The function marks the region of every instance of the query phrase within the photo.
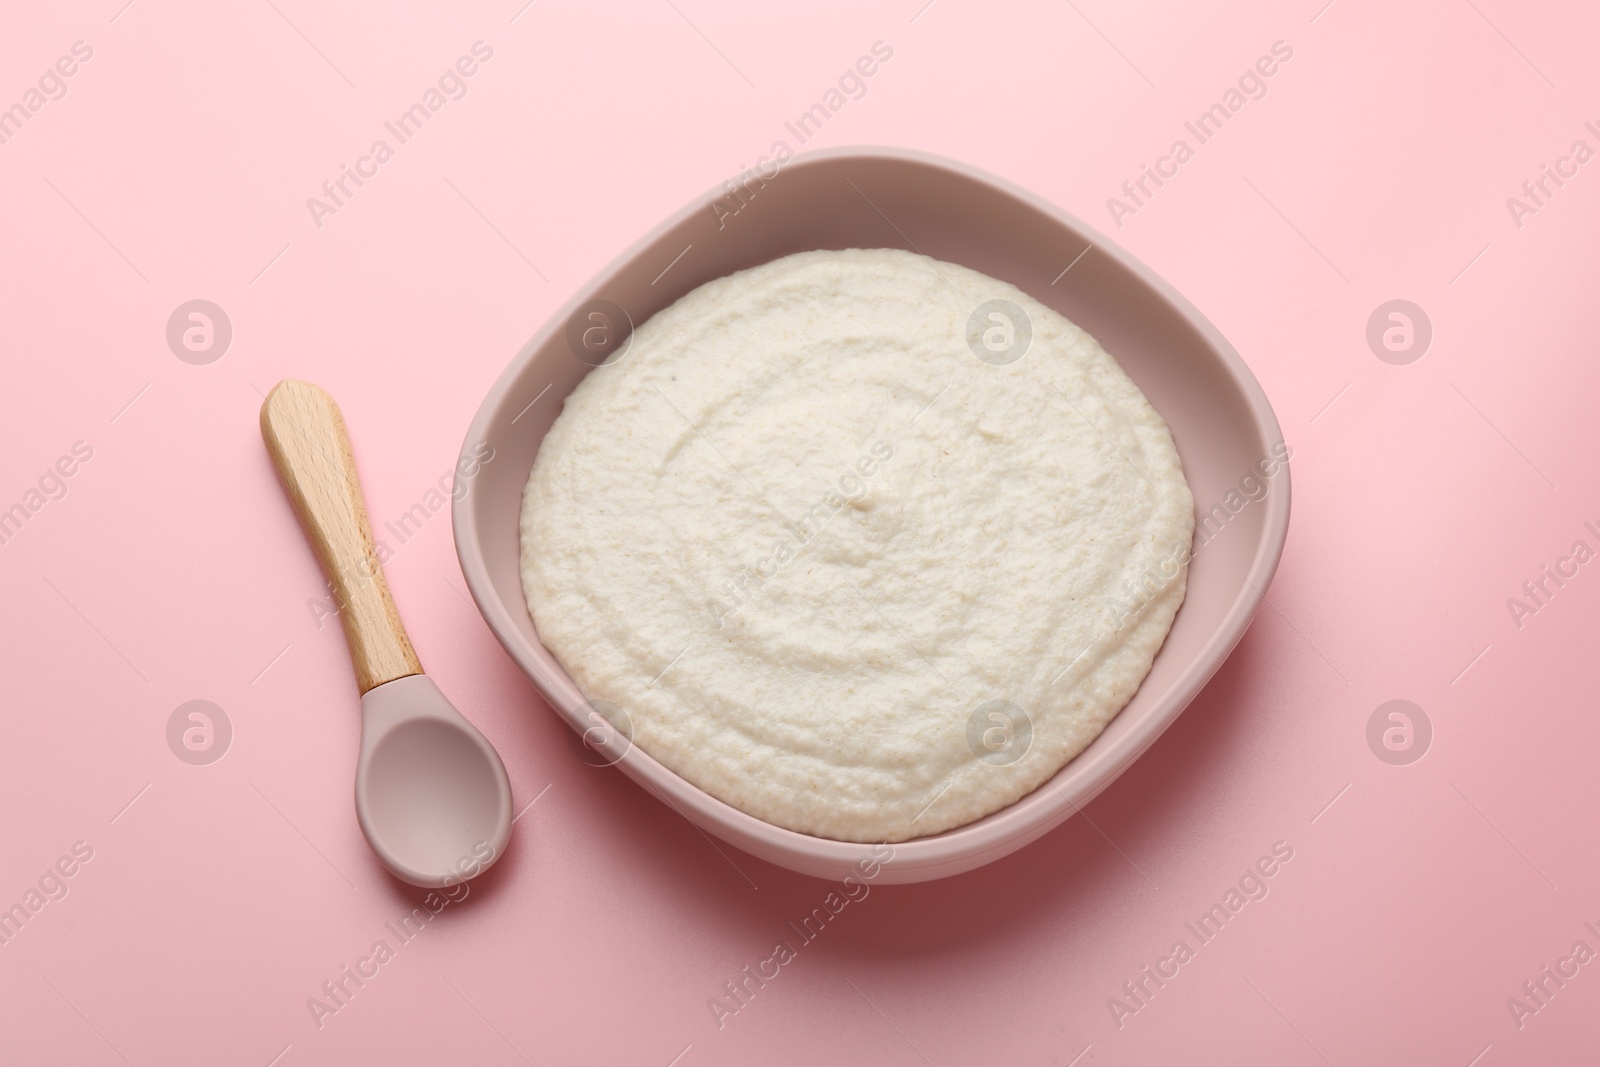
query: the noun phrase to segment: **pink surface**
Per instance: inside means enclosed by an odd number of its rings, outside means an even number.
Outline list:
[[[1568,158],[1575,140],[1600,151],[1594,15],[1571,3],[1236,3],[1225,10],[1085,1],[1053,11],[954,3],[837,6],[795,14],[680,0],[609,14],[520,0],[423,15],[280,0],[222,5],[114,2],[14,16],[0,42],[0,106],[20,102],[80,39],[92,48],[0,145],[4,221],[0,505],[34,509],[0,546],[0,638],[9,686],[0,769],[0,907],[40,905],[0,947],[0,1061],[21,1063],[672,1062],[1558,1064],[1591,1059],[1600,1007],[1600,910],[1592,634],[1600,604],[1594,291],[1598,164]],[[1012,857],[942,883],[874,887],[805,943],[789,926],[825,903],[831,886],[718,847],[613,770],[594,768],[500,650],[464,594],[439,487],[477,403],[515,350],[597,267],[692,196],[761,156],[879,39],[894,53],[809,145],[883,142],[973,161],[1106,229],[1211,317],[1262,380],[1294,450],[1295,521],[1269,604],[1211,685],[1142,760],[1076,818]],[[359,708],[338,625],[312,608],[323,585],[258,440],[260,392],[291,373],[323,383],[344,406],[397,598],[425,666],[503,753],[521,815],[506,857],[461,900],[426,899],[385,875],[363,844],[350,804]],[[305,203],[370,145],[479,39],[494,55],[319,228]],[[1396,298],[1426,309],[1433,341],[1420,360],[1368,348],[1368,317]],[[168,318],[197,298],[225,308],[233,338],[220,359],[168,347]],[[1294,52],[1206,144],[1185,130],[1279,40]],[[1425,759],[1388,751],[1368,720],[1390,700],[1413,701],[1432,726]],[[1105,202],[1180,137],[1192,153],[1118,228]],[[1242,881],[1254,896],[1206,943],[1187,928]],[[372,974],[333,1014],[306,1005],[349,966]],[[722,987],[763,966],[779,968],[741,1007]],[[1521,189],[1544,165],[1568,171],[1534,201]],[[405,540],[385,529],[420,504]],[[1158,989],[1140,968],[1177,967]]]

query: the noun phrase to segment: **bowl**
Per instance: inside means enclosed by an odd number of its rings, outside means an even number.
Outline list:
[[[879,884],[923,881],[967,871],[1019,849],[1067,819],[1120,775],[1167,729],[1237,645],[1262,600],[1285,544],[1290,509],[1288,451],[1266,395],[1232,347],[1192,305],[1134,257],[1079,220],[1007,182],[965,165],[913,151],[873,147],[809,152],[714,190],[667,219],[588,282],[520,350],[486,397],[465,438],[460,470],[470,470],[486,444],[494,451],[452,508],[457,552],[472,595],[494,635],[555,711],[622,771],[706,832],[773,864],[830,880],[869,870],[874,847],[816,837],[774,826],[723,803],[669,770],[602,720],[540,640],[525,603],[518,569],[521,496],[537,450],[566,396],[584,376],[623,354],[630,329],[707,281],[802,250],[895,246],[957,263],[1014,284],[1098,337],[1170,425],[1198,509],[1186,600],[1142,687],[1097,739],[1032,793],[975,823],[892,845],[892,859],[871,871]]]

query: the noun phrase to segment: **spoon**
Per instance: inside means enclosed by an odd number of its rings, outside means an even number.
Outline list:
[[[260,412],[263,439],[336,597],[360,692],[362,711],[361,745],[355,780],[355,809],[366,840],[385,867],[404,882],[430,888],[460,883],[482,872],[503,853],[511,828],[511,794],[504,766],[490,742],[457,711],[425,673],[404,630],[377,557],[344,420],[332,396],[312,383],[287,378],[270,391]]]

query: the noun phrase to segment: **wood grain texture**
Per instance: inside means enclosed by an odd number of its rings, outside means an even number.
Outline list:
[[[317,385],[286,378],[273,389],[262,405],[260,422],[263,439],[337,600],[361,693],[396,679],[424,672],[406,634],[377,557],[345,423],[334,399]]]

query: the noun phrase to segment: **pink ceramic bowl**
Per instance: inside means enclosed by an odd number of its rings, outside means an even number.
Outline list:
[[[1087,329],[1116,358],[1170,425],[1197,503],[1197,533],[1186,600],[1141,689],[1101,735],[1043,786],[1003,810],[955,830],[893,845],[893,858],[876,877],[881,883],[930,880],[972,869],[1018,849],[1058,825],[1112,782],[1161,735],[1213,674],[1246,631],[1279,562],[1290,516],[1289,479],[1281,430],[1259,384],[1230,345],[1197,310],[1140,262],[1079,220],[1014,186],[970,167],[907,150],[857,147],[800,155],[767,180],[750,178],[733,195],[722,187],[686,206],[602,270],[531,338],[491,390],[466,435],[464,461],[486,441],[496,455],[453,508],[456,548],[472,595],[499,641],[568,725],[598,741],[624,772],[706,831],[772,863],[806,874],[839,879],[867,855],[870,847],[814,837],[773,826],[716,800],[625,741],[596,732],[583,696],[540,640],[525,604],[519,576],[519,516],[522,494],[536,451],[569,392],[635,325],[705,282],[797,251],[857,247],[903,247],[1007,280]]]

